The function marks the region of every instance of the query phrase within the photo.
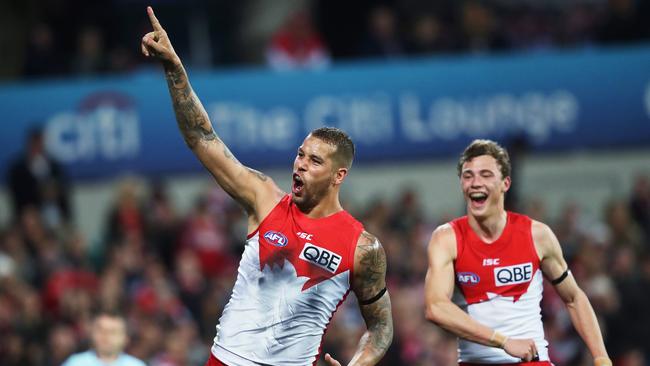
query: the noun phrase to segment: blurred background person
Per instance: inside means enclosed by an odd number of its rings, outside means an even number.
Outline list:
[[[145,363],[123,352],[128,342],[128,331],[126,321],[124,317],[114,312],[99,312],[94,318],[91,326],[92,348],[85,352],[72,355],[64,362],[62,366],[91,366],[95,365],[100,366],[106,365],[125,366],[144,366]]]
[[[56,227],[68,221],[70,217],[68,190],[66,176],[60,164],[47,153],[42,127],[35,127],[30,130],[25,141],[24,152],[10,163],[7,174],[7,185],[10,189],[13,206],[14,217],[20,218],[26,209],[31,207],[42,213],[47,225],[51,227]]]
[[[370,10],[368,18],[366,35],[361,46],[361,51],[363,55],[370,57],[395,58],[403,55],[404,51],[404,46],[399,32],[397,16],[392,8],[380,5]]]
[[[317,31],[313,25],[310,15],[306,12],[301,10],[290,15],[285,22],[273,35],[267,48],[266,55],[267,62],[273,69],[280,70],[303,69],[321,69],[329,65],[330,61],[330,57],[326,47]]]

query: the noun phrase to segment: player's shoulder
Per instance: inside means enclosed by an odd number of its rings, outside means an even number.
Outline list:
[[[455,241],[456,233],[455,233],[453,221],[448,222],[437,226],[433,231],[431,237],[431,242],[440,242]]]
[[[378,238],[374,235],[365,230],[363,230],[360,235],[354,252],[355,270],[355,276],[359,277],[363,277],[373,273],[385,273],[386,269],[386,255],[383,247]]]
[[[542,222],[537,220],[531,219],[531,232],[533,239],[538,240],[547,240],[553,233],[550,227],[546,224]]]
[[[366,262],[370,259],[375,262],[381,260],[385,261],[385,252],[383,247],[381,243],[378,238],[374,235],[365,230],[362,230],[359,236],[355,250],[355,260],[362,262]]]
[[[357,242],[357,246],[371,246],[380,247],[381,245],[378,238],[374,235],[364,229],[363,229],[359,235]]]
[[[535,246],[542,256],[544,256],[549,253],[559,250],[559,243],[555,235],[550,227],[546,224],[542,222],[536,220],[532,220],[531,227],[531,235]]]
[[[448,222],[437,226],[433,231],[428,246],[429,255],[433,255],[437,257],[442,257],[455,258],[456,254],[456,234],[452,222]]]

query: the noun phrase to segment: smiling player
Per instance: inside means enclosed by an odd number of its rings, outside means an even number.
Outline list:
[[[594,357],[594,364],[598,366],[613,365],[606,352],[595,315],[587,297],[576,283],[565,261],[558,241],[549,227],[526,216],[506,211],[504,207],[504,197],[510,186],[510,163],[507,151],[492,140],[475,140],[464,151],[458,163],[458,172],[461,187],[466,203],[467,215],[440,226],[433,233],[429,245],[429,266],[425,286],[426,318],[459,336],[459,362],[460,366],[483,365],[551,365],[541,319],[542,275],[550,280],[567,307],[573,324]],[[451,301],[455,283],[465,299],[457,305]]]
[[[240,163],[216,134],[201,103],[191,87],[186,73],[166,34],[151,8],[147,8],[153,30],[142,38],[142,51],[145,56],[157,58],[163,65],[179,128],[187,144],[221,187],[247,211],[249,233],[231,297],[221,316],[207,365],[247,366],[252,365],[301,366],[314,365],[318,360],[323,334],[333,314],[351,289],[356,293],[367,328],[349,365],[375,365],[383,356],[391,342],[393,331],[390,300],[385,283],[386,261],[384,250],[376,237],[363,230],[363,226],[342,208],[339,199],[339,190],[351,167],[354,154],[354,145],[346,133],[334,128],[319,128],[309,134],[298,149],[293,166],[292,194],[286,194],[267,176]],[[339,362],[327,354],[324,358],[329,365],[339,366]]]

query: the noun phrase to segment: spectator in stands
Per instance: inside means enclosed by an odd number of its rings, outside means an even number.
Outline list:
[[[629,200],[629,206],[631,215],[635,222],[642,230],[644,234],[645,250],[650,250],[650,179],[644,175],[640,175],[636,177],[633,188],[632,195]]]
[[[290,16],[285,23],[273,36],[267,48],[266,56],[267,62],[273,69],[280,70],[303,69],[318,69],[323,68],[329,65],[330,61],[329,53],[317,31],[314,28],[309,14],[303,11],[299,11]]]
[[[647,25],[641,23],[635,0],[609,0],[605,18],[600,28],[598,36],[601,42],[606,43],[627,43],[633,41],[637,41],[643,38],[647,33]]]
[[[481,2],[472,0],[468,0],[463,3],[460,8],[460,22],[461,26],[460,43],[461,48],[472,53],[486,53],[492,51],[498,51],[508,49],[509,45],[507,41],[501,32],[499,20],[488,6]]]
[[[62,366],[102,366],[106,365],[123,366],[145,366],[143,362],[132,356],[125,354],[124,350],[128,340],[127,327],[126,320],[120,314],[109,312],[100,312],[95,317],[92,326],[92,333],[91,333],[93,348],[85,352],[76,354],[68,358]]]
[[[46,366],[59,366],[75,351],[77,339],[74,330],[71,326],[61,322],[52,325],[48,337],[48,343],[47,341],[48,348],[46,352],[47,353],[44,364]],[[93,364],[85,363],[78,363],[77,365],[91,366]]]
[[[156,252],[159,257],[170,270],[174,261],[174,252],[176,243],[178,239],[180,226],[179,219],[170,199],[161,182],[155,182],[149,200],[145,205],[146,217],[146,238],[148,243],[151,243],[152,250]]]
[[[103,72],[107,70],[107,58],[105,51],[104,37],[101,29],[92,26],[88,26],[81,29],[78,34],[76,55],[73,60],[71,69],[77,74],[85,76],[92,76]]]
[[[208,351],[206,347],[198,341],[196,324],[192,322],[185,322],[177,324],[168,333],[165,340],[163,349],[151,361],[150,366],[174,366],[197,365],[203,365],[208,355]]]
[[[128,178],[121,181],[118,190],[118,199],[115,205],[110,212],[107,225],[108,229],[107,237],[111,246],[120,241],[127,239],[138,242],[141,242],[144,237],[145,227],[145,220],[140,199],[140,185],[134,178]]]
[[[19,219],[26,208],[32,207],[39,211],[44,211],[48,226],[56,226],[60,223],[69,220],[70,216],[69,203],[67,190],[66,177],[62,167],[46,150],[43,130],[39,127],[30,130],[26,142],[25,151],[10,164],[7,174],[7,181],[13,203],[14,218]]]
[[[558,33],[554,41],[561,47],[586,47],[593,46],[596,41],[596,32],[598,17],[598,13],[594,4],[586,2],[578,2],[570,4],[562,12],[562,18],[565,19],[562,23]],[[551,43],[547,46],[553,46]]]
[[[637,304],[640,316],[635,323],[637,328],[639,328],[641,332],[641,336],[637,340],[640,349],[644,351],[646,359],[650,359],[650,338],[650,327],[646,326],[650,323],[650,312],[647,310],[650,309],[650,252],[646,252],[639,261],[640,271],[640,276],[639,287],[636,294],[640,295]]]
[[[179,250],[189,250],[197,255],[200,261],[203,274],[209,276],[218,276],[223,275],[232,271],[237,262],[231,255],[228,243],[228,234],[224,225],[224,221],[222,216],[213,216],[209,209],[207,197],[202,197],[197,200],[195,208],[186,223],[181,236]]]
[[[500,17],[500,21],[505,24],[504,31],[507,37],[508,41],[514,48],[528,50],[544,50],[552,47],[553,37],[553,33],[548,30],[549,23],[547,20],[548,15],[540,11],[535,11],[530,7],[522,6],[507,13],[507,15]]]
[[[451,36],[439,18],[432,14],[417,14],[411,25],[408,40],[408,49],[410,54],[417,55],[424,55],[454,50],[455,46]]]
[[[66,70],[62,60],[64,60],[59,53],[60,47],[51,26],[47,23],[41,22],[33,26],[30,31],[25,49],[25,56],[24,75],[29,77],[40,76],[40,77],[58,75],[62,73]]]
[[[606,220],[610,233],[611,241],[614,246],[627,247],[631,247],[640,253],[643,248],[643,235],[640,229],[635,222],[631,219],[627,203],[622,200],[614,200],[607,205],[605,210]]]
[[[366,56],[386,58],[395,58],[403,55],[404,49],[401,38],[398,32],[397,17],[393,9],[387,6],[379,6],[374,8],[370,12],[368,22],[368,30],[361,46],[361,51],[362,55]]]

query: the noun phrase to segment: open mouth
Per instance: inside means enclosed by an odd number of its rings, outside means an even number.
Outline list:
[[[300,194],[302,191],[304,187],[304,183],[301,178],[298,174],[294,173],[293,176],[292,193],[295,194]]]
[[[483,205],[486,201],[488,197],[489,196],[485,193],[481,192],[474,192],[469,195],[469,197],[473,204],[478,205]]]

